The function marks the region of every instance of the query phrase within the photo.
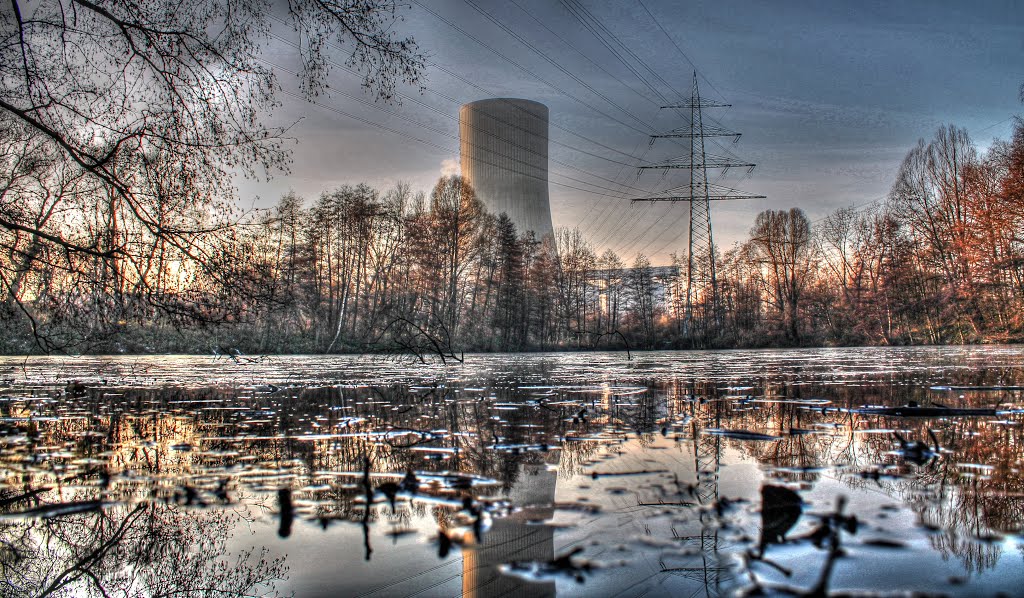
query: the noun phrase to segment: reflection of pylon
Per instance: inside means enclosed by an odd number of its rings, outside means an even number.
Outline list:
[[[720,465],[721,445],[721,437],[702,433],[702,428],[707,427],[719,428],[721,421],[721,403],[717,401],[711,401],[698,406],[694,414],[693,425],[695,464],[697,479],[697,492],[702,505],[712,505],[718,500],[718,477]]]
[[[702,504],[709,505],[717,503],[719,499],[719,487],[718,482],[721,448],[721,437],[702,434],[697,441],[696,454],[696,461],[699,474],[697,491]],[[722,568],[718,567],[712,567],[708,560],[709,553],[717,556],[719,552],[719,527],[716,523],[711,529],[706,525],[702,525],[701,540],[701,553],[705,561],[705,586],[719,589],[721,580]],[[716,406],[721,404],[715,401]]]
[[[699,438],[695,439],[696,464],[698,479],[697,490],[701,504],[709,505],[718,500],[718,470],[720,463],[720,437],[704,434],[700,434]]]
[[[733,577],[732,569],[719,561],[718,556],[720,548],[719,533],[719,525],[713,521],[709,512],[703,512],[700,517],[700,529],[698,534],[682,536],[673,529],[674,539],[682,545],[689,545],[699,552],[700,563],[677,567],[667,567],[662,563],[663,571],[703,583],[706,591],[707,595],[720,595],[721,583]],[[697,485],[694,491],[702,507],[709,510],[718,500],[718,474],[721,448],[720,437],[702,434],[695,420],[691,427],[694,444],[694,460],[697,479]]]
[[[715,507],[718,502],[718,474],[721,463],[721,437],[707,434],[700,434],[702,429],[708,427],[720,427],[722,403],[716,400],[705,400],[716,396],[717,392],[714,382],[688,381],[674,387],[676,398],[668,403],[669,420],[674,421],[685,415],[690,417],[690,431],[693,444],[693,472],[696,477],[696,483],[691,490],[700,506],[699,529],[689,529],[685,532],[672,528],[673,539],[678,545],[693,548],[693,559],[677,566],[671,566],[662,561],[662,572],[679,576],[704,584],[708,596],[721,594],[722,585],[733,577],[732,568],[720,558],[721,542],[719,536],[719,522],[716,518]]]
[[[695,400],[692,430],[694,446],[694,461],[697,484],[695,491],[702,508],[709,509],[719,501],[719,474],[721,462],[721,436],[701,433],[704,427],[721,427],[721,405],[720,401],[697,402],[697,397],[706,397],[715,398],[713,387],[709,385],[702,385],[705,392],[698,394],[696,387],[691,395]],[[691,538],[695,544],[699,542],[700,553],[703,561],[698,581],[703,581],[707,590],[714,589],[717,594],[723,580],[731,576],[729,568],[721,566],[717,561],[720,548],[718,522],[713,520],[709,511],[701,514],[701,528],[699,537]]]
[[[687,254],[686,293],[683,332],[690,339],[698,342],[708,336],[708,327],[717,328],[720,317],[710,204],[711,200],[726,200],[764,198],[766,196],[745,194],[725,186],[708,182],[707,172],[709,168],[726,170],[737,167],[752,171],[754,164],[741,162],[730,155],[719,156],[706,153],[705,138],[720,137],[732,137],[737,141],[740,134],[716,125],[704,126],[703,109],[730,106],[700,98],[696,71],[694,71],[691,99],[663,107],[676,110],[690,109],[690,124],[659,135],[651,135],[651,144],[657,138],[688,138],[690,143],[688,156],[682,156],[660,163],[640,167],[640,173],[647,169],[684,169],[689,171],[689,183],[651,195],[634,199],[631,201],[683,201],[689,203],[689,220]]]

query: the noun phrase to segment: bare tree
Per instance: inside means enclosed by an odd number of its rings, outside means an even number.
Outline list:
[[[400,83],[418,84],[425,65],[414,40],[397,35],[392,24],[401,18],[395,0],[289,0],[284,11],[268,0],[201,0],[194,2],[111,0],[11,0],[0,13],[0,143],[12,149],[0,155],[0,242],[12,259],[0,268],[10,304],[16,304],[38,330],[39,319],[24,300],[24,283],[35,270],[54,270],[75,278],[83,274],[83,259],[103,263],[91,267],[98,292],[122,291],[141,296],[160,309],[192,317],[205,317],[205,310],[167,296],[166,289],[192,274],[178,275],[215,259],[220,236],[232,222],[233,175],[263,176],[288,166],[282,128],[266,126],[263,119],[277,104],[278,81],[260,56],[270,39],[273,20],[300,37],[301,86],[308,95],[323,93],[331,59],[325,54],[329,43],[349,50],[348,64],[363,73],[363,85],[381,100],[392,100]],[[215,284],[231,284],[213,268],[202,273]]]
[[[556,232],[557,254],[559,258],[558,280],[560,311],[560,316],[567,338],[576,340],[578,346],[582,346],[583,341],[589,333],[595,332],[588,327],[593,312],[589,294],[590,285],[589,280],[597,264],[597,258],[592,247],[583,236],[579,229],[561,229]]]
[[[646,256],[638,253],[629,274],[626,278],[626,286],[630,302],[630,314],[635,322],[637,335],[642,339],[643,347],[650,348],[654,343],[655,307],[655,300],[653,275],[650,262]]]
[[[933,141],[927,144],[922,140],[908,154],[901,166],[890,197],[898,215],[907,222],[929,252],[929,257],[950,283],[955,284],[970,278],[970,265],[965,253],[970,246],[971,216],[966,178],[967,170],[978,164],[978,155],[965,129],[950,126],[939,128]]]
[[[444,282],[442,306],[443,318],[450,333],[457,338],[462,304],[460,282],[480,247],[478,232],[482,219],[483,207],[469,183],[460,176],[445,176],[438,181],[431,194],[431,219],[437,242],[436,249],[440,249],[440,256],[443,260],[441,275]]]
[[[800,342],[799,312],[804,291],[808,282],[811,265],[811,239],[810,222],[800,208],[793,208],[788,211],[762,211],[756,218],[749,243],[754,253],[754,259],[760,263],[766,274],[764,280],[773,304],[783,323],[786,334],[792,342]]]

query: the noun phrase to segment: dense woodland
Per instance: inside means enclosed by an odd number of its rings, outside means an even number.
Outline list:
[[[554,244],[518,234],[506,216],[485,214],[472,194],[457,178],[443,178],[429,194],[414,194],[402,186],[382,193],[361,185],[327,192],[305,209],[296,197],[288,197],[247,236],[266,295],[250,316],[247,332],[231,338],[246,351],[348,351],[409,345],[429,350],[426,339],[439,339],[443,349],[505,351],[581,348],[650,348],[995,342],[1018,340],[1024,325],[1024,125],[1018,121],[1013,138],[980,153],[964,130],[949,125],[908,152],[887,201],[861,210],[841,209],[813,225],[800,209],[761,212],[753,223],[748,240],[722,253],[717,269],[718,297],[703,290],[688,323],[685,305],[685,264],[677,261],[679,276],[657,279],[644,255],[625,265],[613,252],[598,253],[577,230],[560,230]]]
[[[329,190],[311,202],[289,194],[273,209],[210,228],[186,251],[127,223],[123,205],[103,189],[65,181],[64,196],[43,193],[43,181],[35,180],[20,192],[21,206],[43,219],[63,208],[68,223],[80,221],[93,247],[132,246],[133,255],[70,252],[44,238],[16,230],[4,230],[5,351],[17,353],[45,350],[131,351],[316,352],[394,351],[457,357],[462,351],[508,351],[607,348],[616,349],[990,342],[1019,340],[1024,324],[1024,124],[1018,119],[1013,138],[980,152],[963,129],[947,126],[909,151],[886,202],[859,210],[846,207],[813,224],[799,208],[759,213],[747,240],[721,253],[717,267],[718,296],[702,290],[687,321],[684,263],[677,263],[679,275],[657,277],[645,256],[627,264],[610,251],[599,254],[577,230],[560,230],[555,240],[520,234],[506,215],[487,214],[471,188],[458,177],[442,177],[428,194],[402,185],[384,191],[360,184]],[[182,215],[168,205],[168,222],[179,222]],[[219,221],[213,210],[199,220]]]
[[[858,210],[845,208],[813,224],[799,208],[758,214],[746,242],[718,251],[715,288],[693,289],[688,303],[683,259],[674,278],[641,255],[631,262],[594,247],[578,230],[562,230],[552,240],[523,236],[503,214],[486,214],[470,187],[457,177],[441,178],[431,190],[374,189],[362,184],[326,190],[317,198],[284,197],[273,210],[240,215],[231,181],[238,173],[260,177],[288,168],[285,131],[262,123],[277,103],[278,82],[260,55],[269,34],[271,5],[262,0],[205,0],[168,8],[120,1],[42,0],[29,6],[16,0],[0,17],[0,314],[0,352],[81,352],[399,352],[455,358],[465,351],[784,346],[831,344],[965,343],[1020,340],[1024,324],[1024,121],[1017,119],[1012,139],[980,151],[963,129],[947,125],[909,151],[886,202]],[[309,98],[325,92],[330,48],[346,50],[368,93],[390,102],[400,84],[420,84],[426,60],[414,41],[396,33],[402,7],[390,0],[349,3],[345,0],[291,0],[280,21],[300,38],[301,88]]]

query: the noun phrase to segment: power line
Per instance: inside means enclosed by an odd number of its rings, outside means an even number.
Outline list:
[[[644,206],[643,213],[629,219],[629,222],[622,228],[613,228],[608,231],[600,241],[595,243],[595,245],[609,245],[613,239],[618,238],[618,244],[613,246],[620,247],[628,243],[627,239],[631,239],[634,232],[640,224],[646,218],[655,210],[654,206]],[[659,221],[657,219],[649,225],[647,230]],[[629,210],[635,210],[635,204],[631,204]]]
[[[548,27],[546,23],[539,19],[515,0],[507,0],[518,8],[537,24],[557,38],[599,70],[615,80],[641,98],[653,105],[658,106],[658,102],[639,92],[616,75],[607,70],[602,65],[580,50],[574,45],[568,42],[565,37]]]
[[[986,131],[996,127],[1010,121],[1014,120],[1015,117],[1012,116],[995,123],[977,131],[978,133]]]
[[[609,104],[627,115],[635,121],[653,130],[653,126],[637,117],[632,111],[627,110],[561,65],[520,35],[493,16],[482,9],[471,0],[463,1],[483,16],[561,72],[589,90]]]
[[[459,141],[459,137],[448,131],[436,128],[419,122],[406,115],[360,97],[343,91],[332,89],[332,92],[404,120],[438,134]],[[627,190],[640,191],[644,190],[585,170],[554,158],[547,156],[549,160],[564,167],[619,186]],[[623,199],[626,195],[624,190],[610,188],[556,172],[557,175],[579,183],[588,185],[619,194]],[[400,94],[404,99],[409,100],[459,123],[458,118],[411,97]],[[298,73],[263,59],[258,60],[297,77]],[[515,147],[535,155],[541,155],[536,152],[524,146],[510,142]],[[482,130],[484,134],[507,141],[506,139],[488,131]],[[521,130],[526,130],[497,118],[498,121]],[[624,162],[603,158],[621,165],[632,166]],[[286,43],[292,43],[276,35],[272,36]],[[347,72],[354,73],[351,69],[338,66]],[[526,162],[511,157],[502,155],[522,163]],[[592,154],[597,157],[603,157]]]
[[[598,95],[611,105],[623,111],[623,108],[553,60],[545,53],[537,49],[535,45],[531,43],[481,8],[471,0],[464,0],[468,5],[522,44],[526,46],[539,56],[557,68],[562,72]],[[527,13],[534,21],[568,45],[562,37],[556,34],[522,7],[516,3],[517,8]],[[601,71],[612,76],[627,88],[633,90],[630,86],[626,85],[622,80],[609,73],[602,66]],[[593,64],[598,65],[586,55],[570,45],[576,51]],[[578,224],[578,228],[586,228],[585,220]],[[611,203],[602,209],[602,213],[606,212]],[[648,97],[640,96],[653,103]],[[644,125],[648,124],[633,117]]]
[[[682,58],[687,61],[700,78],[704,80],[718,95],[721,99],[725,97],[704,74],[700,71],[696,65],[662,25],[659,19],[656,18],[641,0],[637,0],[639,4],[666,38],[670,41]],[[732,152],[716,139],[710,139],[711,142],[722,151],[732,158],[737,158]],[[715,117],[704,117],[708,120],[720,126],[722,125]],[[734,142],[738,141],[738,137],[735,137]],[[685,118],[687,115],[679,114]]]
[[[420,6],[453,28],[462,33],[474,41],[490,50],[498,56],[503,58],[529,74],[538,80],[559,92],[592,109],[595,109],[593,107],[553,85],[529,70],[490,47],[485,44],[478,39],[439,15],[423,6],[418,2],[416,3],[421,5]],[[470,5],[494,23],[500,27],[519,41],[540,55],[546,60],[554,65],[567,75],[584,84],[589,89],[593,90],[593,88],[582,81],[577,77],[549,59],[544,53],[538,50],[528,42],[492,17],[486,14],[470,1],[466,0]],[[480,87],[466,80],[466,79],[446,69],[441,69],[463,81],[468,83],[476,87]],[[607,117],[608,115],[598,110],[597,111],[601,114]],[[601,94],[599,95],[611,103],[613,103]],[[637,120],[649,127],[651,126],[638,119]],[[621,153],[619,150],[614,150],[614,148],[608,148]],[[638,130],[634,127],[629,127],[634,130]],[[635,156],[628,154],[631,157],[635,159]],[[628,186],[620,183],[615,183],[624,186]],[[623,123],[613,118],[617,122]]]
[[[412,0],[416,5],[457,31],[493,53],[515,67],[564,96],[582,105],[608,119],[636,132],[646,135],[650,131],[644,131],[617,118],[590,104],[540,76],[528,68],[497,50],[436,12],[427,7],[419,0]],[[648,130],[653,130],[652,126],[647,123]]]
[[[862,208],[876,204],[887,199],[889,195],[885,195],[867,200],[846,207],[852,210],[858,210]],[[831,214],[826,215],[810,221],[812,225],[822,222],[831,216]]]
[[[297,93],[286,90],[280,90],[284,94],[338,114],[400,136],[440,150],[450,155],[453,150],[437,143],[426,140],[369,119],[358,116],[336,107],[327,105]],[[549,179],[549,183],[595,195],[622,199],[617,195],[612,195],[578,187]],[[557,175],[586,184],[591,184],[561,174]],[[499,166],[490,162],[483,161],[486,165]]]
[[[598,28],[601,23],[594,24],[573,4],[568,3],[566,0],[560,0],[563,7],[613,55],[621,64],[650,90],[654,95],[660,99],[662,103],[666,103],[670,101],[665,95],[652,84],[627,60],[622,55]]]
[[[605,199],[604,201],[606,205],[602,208],[601,213],[595,217],[592,236],[596,241],[597,235],[602,234],[607,238],[607,233],[606,229],[609,223],[615,222],[609,217],[616,213],[615,209],[609,212],[609,208],[619,205],[619,202]],[[651,146],[648,146],[641,155],[641,158],[645,157]],[[616,174],[616,178],[622,175],[622,169]],[[634,148],[634,153],[641,142]],[[580,226],[585,226],[582,222]]]
[[[657,96],[664,99],[667,104],[671,104],[669,100],[637,70],[630,63],[614,46],[612,42],[620,48],[656,80],[682,98],[680,93],[626,45],[595,16],[577,0],[560,0],[564,7],[610,51],[613,55]],[[625,246],[625,250],[632,249],[657,223],[651,223],[637,236]],[[733,153],[716,142],[715,145],[720,147],[724,155],[722,163],[738,162]],[[692,63],[675,41],[664,30],[654,17],[647,11],[659,27],[670,39],[687,61]],[[658,233],[655,238],[661,238],[665,233]],[[635,220],[630,228],[630,233],[635,227]],[[645,248],[651,246],[649,241]]]
[[[597,28],[585,25],[604,44],[611,49],[605,38],[610,39],[654,78],[679,98],[684,98],[683,94],[676,89],[625,44],[599,19],[577,0],[559,0],[582,23],[588,18]],[[612,50],[617,59],[630,69],[654,92],[667,103],[673,101],[666,97],[643,77],[616,51]]]
[[[688,216],[688,212],[679,211],[679,215],[667,226],[663,232],[650,238],[646,244],[637,249],[636,254],[644,253],[655,243],[664,236],[666,232],[671,232],[675,231],[677,226]],[[679,239],[679,235],[676,233],[667,240],[656,250],[649,255],[654,255],[659,254],[665,250],[668,246]]]
[[[583,85],[588,89],[598,94],[599,96],[610,104],[621,110],[624,110],[617,104],[596,90],[591,86],[569,71],[556,62],[551,59],[545,53],[540,51],[536,47],[514,31],[509,28],[502,23],[494,17],[484,11],[471,0],[465,0],[465,2],[473,8],[483,16],[499,27],[515,39],[532,50],[532,51],[567,75]],[[607,33],[621,46],[634,57],[635,60],[644,65],[647,70],[653,73],[653,71],[648,67],[630,50],[623,44],[616,39],[614,35],[609,32]],[[627,62],[619,57],[627,67],[631,69],[637,76],[643,80],[643,77],[638,74]],[[446,20],[444,21],[457,30],[465,34],[465,32],[451,23]],[[605,44],[610,50],[618,56],[617,52],[607,44]],[[659,95],[661,95],[657,90],[648,84],[649,87]],[[644,123],[635,117],[633,118],[644,125],[651,126]],[[468,36],[473,39],[479,43],[481,42],[472,36]],[[544,82],[544,80],[538,77],[534,74],[535,78]],[[495,51],[491,48],[487,48],[500,55],[503,56]],[[663,83],[670,87],[663,79],[661,79]],[[436,13],[431,13],[437,16],[440,18]],[[522,6],[518,7],[522,10]],[[512,60],[513,64],[519,64],[513,62]],[[606,27],[604,31],[607,31]],[[608,208],[606,206],[605,210]],[[593,32],[593,29],[590,30]]]
[[[659,20],[651,12],[646,6],[642,0],[637,0],[638,3],[659,29],[672,44],[678,52],[710,87],[717,93],[719,97],[724,99],[725,96],[719,91],[707,77],[700,72],[696,65],[682,49],[672,36],[665,29]]]
[[[635,167],[635,165],[594,153],[579,147],[556,140],[549,137],[548,141],[553,144],[596,158],[617,164]],[[609,146],[554,123],[548,123],[553,127],[588,142],[631,159],[636,160],[635,156]],[[489,90],[434,62],[426,61],[429,66],[436,68],[489,96],[495,95],[493,91]],[[396,91],[396,95],[403,101],[409,101],[453,120],[458,119],[448,113],[419,100],[415,97]],[[457,105],[462,105],[461,101],[429,86],[424,86],[423,89]],[[333,60],[328,61],[337,68],[355,76],[362,76],[357,71]],[[298,49],[300,45],[281,36],[271,33],[270,35],[280,41]],[[510,102],[511,106],[533,116],[537,115],[518,105]],[[498,119],[502,123],[520,130],[526,130],[516,124]],[[276,20],[285,23],[283,19],[271,16]]]
[[[626,234],[622,235],[622,240],[618,246],[619,251],[625,258],[629,253],[643,238],[647,236],[656,225],[663,222],[665,214],[657,214],[655,218],[645,227],[638,230],[638,226],[634,226]],[[652,213],[659,211],[652,206],[648,211]],[[639,225],[639,218],[636,223]]]

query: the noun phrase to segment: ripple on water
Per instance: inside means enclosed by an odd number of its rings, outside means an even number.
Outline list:
[[[6,566],[12,589],[45,588],[64,579],[84,555],[93,553],[92,578],[80,577],[67,591],[85,592],[97,582],[109,593],[207,587],[230,593],[295,592],[300,595],[330,587],[342,594],[510,592],[610,595],[751,591],[791,593],[822,591],[914,591],[1013,595],[1024,568],[1019,558],[1024,501],[1021,413],[1024,355],[1009,347],[635,353],[632,361],[617,353],[468,356],[462,365],[422,364],[367,356],[275,357],[248,364],[193,356],[0,359],[0,377],[9,380],[0,399],[0,539],[20,556]],[[799,512],[769,503],[789,494],[799,497]],[[192,559],[191,554],[220,555],[209,564]],[[894,566],[906,573],[895,581],[888,573]],[[229,574],[219,562],[239,563]]]

